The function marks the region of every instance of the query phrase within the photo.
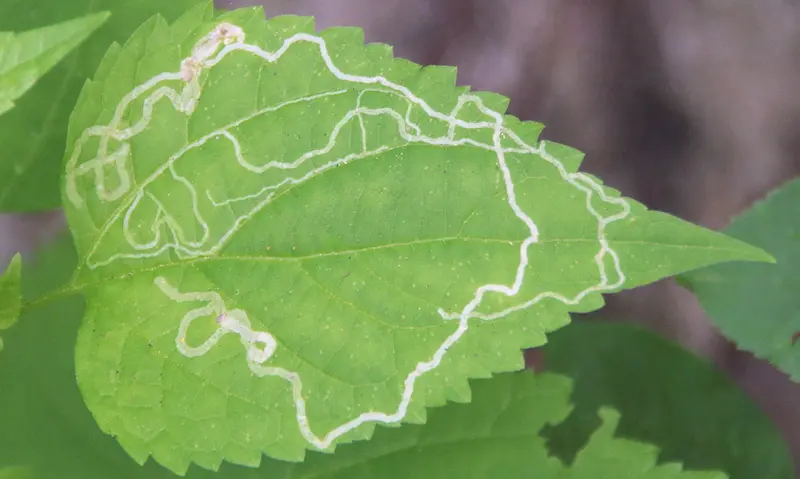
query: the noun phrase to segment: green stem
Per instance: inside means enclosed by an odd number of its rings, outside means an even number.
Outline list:
[[[24,301],[21,307],[20,315],[23,315],[50,302],[65,298],[81,291],[85,287],[77,285],[72,281],[71,281],[30,301]]]

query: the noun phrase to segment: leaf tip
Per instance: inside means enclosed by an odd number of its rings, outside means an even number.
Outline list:
[[[734,260],[741,261],[775,264],[777,263],[777,259],[771,254],[765,250],[759,247],[737,239],[741,247],[741,254],[739,258]]]
[[[13,326],[18,320],[21,310],[21,281],[22,261],[20,253],[16,253],[12,258],[5,272],[0,277],[0,329],[7,329]],[[2,340],[0,340],[0,350],[2,350]]]
[[[74,25],[80,25],[80,27],[83,31],[78,35],[75,36],[78,41],[78,45],[80,43],[92,34],[108,21],[111,15],[111,11],[102,11],[74,19],[70,22],[65,22],[65,24],[73,22]]]
[[[111,16],[111,11],[102,11],[95,14],[93,14],[87,17],[87,20],[91,20],[98,23],[100,25],[106,22]]]

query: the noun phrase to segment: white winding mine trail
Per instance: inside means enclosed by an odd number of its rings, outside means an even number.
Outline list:
[[[494,153],[505,184],[508,205],[530,234],[520,245],[518,266],[512,285],[484,284],[476,290],[472,300],[457,312],[437,311],[444,321],[457,321],[457,326],[429,359],[418,363],[405,379],[402,396],[395,412],[365,412],[321,436],[314,434],[307,417],[302,381],[297,373],[265,364],[275,352],[278,343],[269,332],[252,330],[246,311],[228,309],[217,292],[180,292],[163,277],[156,278],[155,283],[166,296],[176,302],[204,302],[205,306],[191,310],[181,319],[175,347],[188,358],[207,354],[225,334],[237,334],[246,350],[248,367],[258,376],[279,376],[291,384],[298,425],[303,436],[315,448],[326,449],[338,438],[367,422],[398,423],[404,418],[414,393],[416,380],[439,365],[447,352],[468,330],[469,319],[496,320],[550,297],[567,304],[577,304],[590,293],[612,290],[622,285],[625,279],[616,253],[611,249],[605,236],[605,226],[629,215],[629,205],[624,199],[607,196],[600,185],[583,173],[571,173],[547,151],[544,140],[536,146],[528,145],[513,131],[504,125],[504,115],[486,107],[480,97],[468,94],[461,95],[456,106],[449,114],[437,111],[407,88],[379,76],[372,77],[347,74],[335,66],[323,38],[303,33],[290,36],[277,51],[270,52],[245,42],[245,33],[235,25],[221,24],[199,42],[177,72],[159,74],[135,88],[122,99],[108,125],[87,128],[77,142],[67,165],[66,196],[77,209],[86,205],[77,183],[80,177],[93,174],[97,198],[103,202],[121,202],[101,230],[95,246],[120,219],[126,240],[132,251],[103,257],[94,247],[84,260],[88,268],[95,269],[122,259],[153,258],[171,250],[184,259],[212,256],[235,234],[244,223],[271,201],[275,191],[283,186],[302,183],[314,176],[338,165],[373,156],[387,150],[386,145],[369,150],[363,118],[382,115],[394,120],[403,139],[409,143],[450,146],[471,145]],[[165,98],[179,112],[191,115],[202,93],[199,78],[203,71],[211,69],[227,56],[236,53],[254,55],[268,62],[276,62],[294,45],[301,43],[317,45],[320,57],[331,73],[342,81],[365,86],[356,104],[334,127],[325,146],[287,162],[275,161],[256,166],[244,158],[239,141],[230,130],[253,118],[298,103],[344,94],[349,90],[338,90],[293,100],[260,110],[216,130],[185,146],[171,156],[147,178],[136,182],[131,180],[129,140],[144,131],[152,119],[154,105]],[[488,315],[476,313],[486,293],[495,293],[514,298],[520,292],[528,263],[528,248],[539,240],[537,224],[517,203],[514,183],[504,155],[509,153],[529,154],[547,161],[557,169],[563,179],[585,194],[587,210],[597,219],[597,238],[600,248],[595,259],[601,281],[573,297],[566,297],[556,292],[542,293],[509,309]],[[353,121],[359,122],[362,138],[362,151],[333,160],[296,177],[287,177],[278,183],[266,185],[260,190],[238,197],[216,199],[206,190],[206,195],[213,206],[221,207],[240,202],[255,203],[249,212],[236,218],[228,230],[221,233],[212,231],[201,212],[195,187],[173,167],[187,152],[200,147],[210,140],[223,138],[230,142],[238,165],[256,175],[272,169],[294,170],[311,159],[332,151],[343,128]],[[191,195],[193,215],[203,234],[198,238],[190,239],[158,198],[145,189],[162,175],[169,175]],[[142,243],[131,231],[132,216],[145,198],[156,205],[157,214],[150,228],[152,239]],[[187,330],[196,318],[215,316],[220,328],[200,346],[188,346],[185,339]],[[425,136],[420,127],[411,121],[412,108],[421,109],[427,116],[450,124],[447,136]],[[366,92],[378,92],[399,97],[408,105],[404,112],[390,108],[365,108],[360,102]],[[129,105],[144,95],[142,116],[134,125],[119,129]],[[467,138],[456,138],[456,128],[492,131],[492,144],[486,144]],[[620,206],[621,212],[605,218],[592,207],[591,200],[596,195],[605,202]],[[465,105],[477,107],[490,121],[472,122],[457,118]],[[79,164],[82,149],[93,136],[98,138],[97,154],[89,160]],[[612,258],[618,280],[610,285],[604,261],[606,254]],[[115,187],[107,188],[104,177],[108,167],[119,177]],[[165,86],[166,82],[182,84],[181,91]],[[514,148],[501,146],[502,139],[513,141]],[[166,226],[171,238],[162,238],[162,226]]]

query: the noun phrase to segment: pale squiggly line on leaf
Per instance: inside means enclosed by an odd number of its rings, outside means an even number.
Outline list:
[[[458,312],[437,311],[443,320],[458,320],[458,326],[437,349],[429,360],[420,362],[406,378],[401,399],[395,412],[365,412],[320,437],[313,432],[308,420],[301,378],[296,372],[264,365],[278,348],[275,339],[269,332],[253,330],[245,311],[228,309],[217,292],[180,292],[163,277],[156,278],[155,283],[167,297],[176,302],[206,302],[205,306],[188,311],[181,320],[175,345],[182,354],[190,358],[206,354],[226,333],[238,334],[246,350],[248,366],[258,376],[279,376],[291,384],[298,425],[304,438],[314,447],[325,450],[338,438],[367,422],[398,423],[404,418],[414,393],[416,379],[439,366],[447,351],[468,331],[469,319],[496,320],[549,298],[574,306],[589,294],[617,289],[626,281],[616,253],[610,246],[604,234],[606,226],[627,216],[631,208],[624,199],[608,196],[600,185],[587,175],[569,172],[558,160],[547,152],[544,140],[536,147],[527,144],[513,131],[505,126],[503,115],[485,106],[481,98],[475,95],[463,94],[450,114],[438,112],[408,89],[381,76],[370,77],[346,74],[334,65],[325,42],[321,37],[303,33],[293,35],[274,53],[245,42],[245,33],[235,25],[221,24],[199,42],[178,72],[159,74],[135,88],[121,100],[109,125],[87,128],[77,141],[67,166],[67,197],[78,208],[85,203],[77,187],[77,178],[93,171],[98,198],[103,202],[123,201],[103,227],[94,246],[86,257],[87,268],[96,269],[120,259],[139,259],[155,257],[171,249],[184,257],[213,256],[244,223],[273,199],[276,190],[285,185],[295,185],[338,165],[370,157],[388,150],[388,145],[368,150],[364,116],[386,115],[396,121],[399,133],[406,142],[446,146],[469,145],[494,152],[505,184],[508,203],[517,218],[527,227],[529,235],[520,245],[520,259],[512,285],[484,284],[477,289],[471,301]],[[169,157],[165,163],[133,189],[126,166],[131,151],[126,141],[145,130],[152,118],[154,104],[165,97],[177,111],[190,116],[201,95],[199,79],[202,72],[212,68],[228,55],[237,52],[247,53],[275,63],[296,43],[314,43],[330,72],[341,81],[380,86],[362,91],[355,106],[335,126],[325,147],[304,154],[290,162],[270,162],[259,166],[245,160],[239,141],[229,130],[253,118],[289,105],[342,94],[348,90],[339,90],[292,100],[260,110],[214,131],[187,145]],[[563,179],[585,194],[587,210],[598,220],[597,239],[601,247],[595,258],[600,278],[599,283],[570,298],[556,292],[545,292],[505,310],[491,314],[478,314],[477,309],[486,293],[498,293],[512,298],[520,293],[528,263],[528,248],[538,242],[539,232],[536,224],[517,203],[514,183],[505,159],[507,153],[532,154],[555,166]],[[273,168],[293,170],[312,158],[331,152],[343,127],[353,120],[358,120],[362,135],[362,151],[323,164],[296,178],[288,177],[259,191],[238,197],[215,200],[207,190],[206,195],[216,208],[247,200],[260,200],[247,214],[238,217],[230,229],[214,243],[209,244],[209,229],[199,210],[195,188],[175,171],[174,164],[188,152],[215,138],[226,138],[231,144],[238,164],[256,175]],[[194,216],[203,228],[203,237],[198,241],[188,240],[178,223],[154,196],[149,196],[159,207],[152,229],[153,241],[139,243],[129,231],[129,220],[142,199],[148,195],[145,188],[167,171],[191,191]],[[126,240],[137,253],[119,253],[102,260],[93,260],[98,243],[122,214]],[[219,328],[199,346],[186,345],[186,333],[193,320],[206,316],[216,316]],[[362,95],[371,90],[402,97],[408,103],[404,114],[390,108],[366,108],[361,105]],[[423,135],[420,127],[409,120],[413,106],[420,108],[429,116],[449,124],[447,136],[433,137]],[[153,92],[144,100],[141,119],[131,127],[119,129],[124,113],[131,103],[149,91]],[[492,145],[468,138],[455,139],[456,128],[493,130]],[[493,122],[471,122],[456,118],[462,108],[472,103]],[[619,213],[605,218],[591,206],[591,199],[596,193],[603,201],[622,207]],[[97,156],[78,165],[83,145],[94,136],[100,137]],[[119,185],[110,191],[105,188],[103,168],[113,165],[120,179]],[[604,261],[606,254],[612,257],[618,279],[610,285]],[[165,223],[172,234],[173,243],[162,242],[160,227]],[[159,84],[179,80],[185,84],[180,92]],[[518,147],[505,148],[500,144],[504,138],[512,140]],[[109,154],[110,140],[123,143]]]

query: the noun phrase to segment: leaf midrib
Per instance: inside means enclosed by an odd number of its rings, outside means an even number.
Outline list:
[[[138,274],[149,273],[180,266],[190,266],[205,263],[213,263],[229,261],[238,262],[298,262],[327,257],[333,257],[394,248],[409,247],[453,241],[512,244],[523,240],[453,236],[384,244],[355,249],[320,253],[316,254],[290,257],[286,256],[244,255],[209,256],[165,262],[146,268],[138,269],[121,274],[105,276],[82,282],[78,281],[80,269],[78,269],[72,279],[62,286],[24,303],[22,307],[23,313],[35,307],[53,300],[81,292],[99,285],[130,278]]]
[[[202,257],[168,262],[118,275],[108,276],[81,283],[77,281],[79,268],[71,280],[64,285],[36,298],[23,302],[21,315],[37,307],[60,298],[68,297],[104,283],[127,279],[139,273],[148,273],[183,265],[189,266],[194,264],[227,261],[299,261],[329,256],[345,254],[356,254],[363,250],[347,250],[339,252],[331,252],[299,257],[264,256],[250,256],[246,255]],[[486,243],[512,243],[516,240],[489,238],[473,238],[460,236],[456,237],[440,238],[414,241],[405,243],[393,243],[385,245],[366,247],[363,251],[370,249],[376,250],[405,245],[421,245],[450,240],[480,241]],[[646,245],[679,248],[688,248],[719,251],[738,251],[734,248],[729,248],[704,245],[689,245],[639,240],[610,240],[615,245]],[[563,242],[596,242],[597,238],[553,238],[541,240],[536,244],[543,244]]]

